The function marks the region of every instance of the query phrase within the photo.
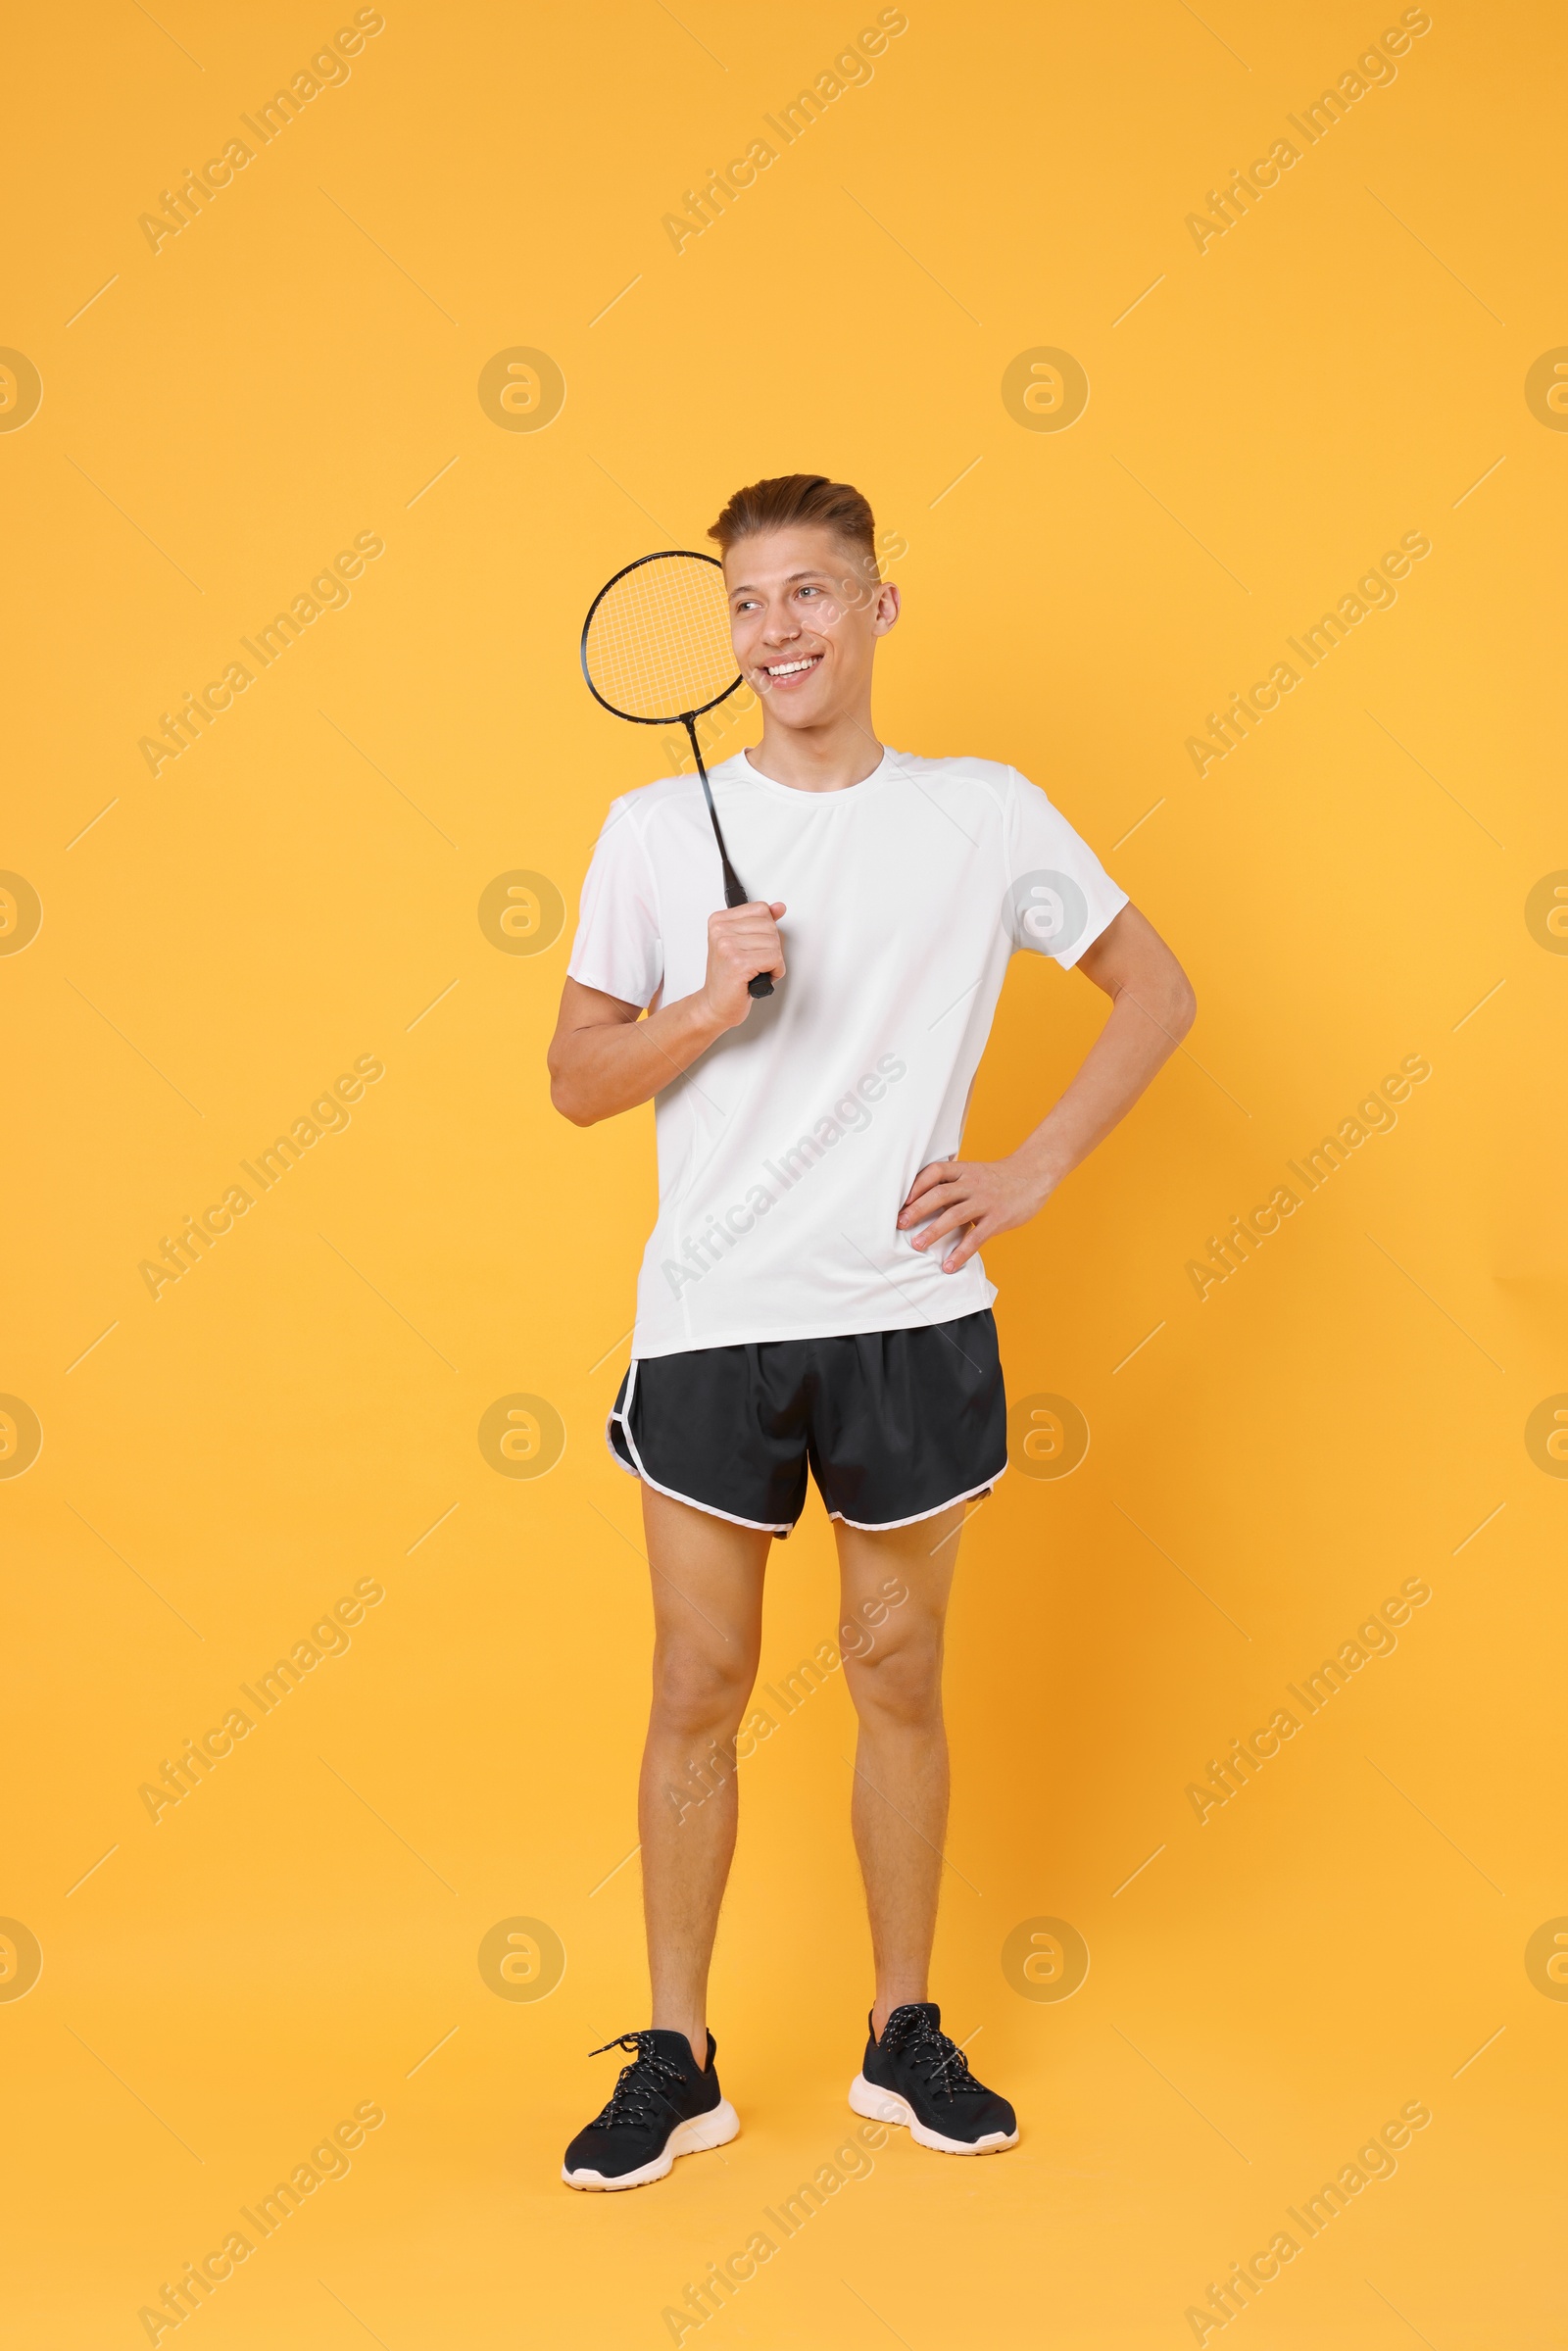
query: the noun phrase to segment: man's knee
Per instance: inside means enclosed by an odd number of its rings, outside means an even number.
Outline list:
[[[942,1649],[941,1632],[934,1627],[928,1634],[918,1633],[893,1643],[884,1643],[858,1659],[846,1658],[846,1673],[854,1702],[859,1715],[873,1714],[896,1724],[924,1725],[941,1715]]]
[[[662,1727],[685,1736],[732,1734],[738,1724],[755,1678],[756,1662],[738,1641],[731,1650],[683,1641],[666,1642],[656,1655],[654,1677],[654,1710]]]

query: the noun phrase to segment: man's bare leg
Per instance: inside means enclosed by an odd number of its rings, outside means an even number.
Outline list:
[[[717,1920],[734,1848],[737,1819],[735,1739],[755,1679],[760,1654],[763,1576],[771,1536],[720,1520],[643,1486],[643,1505],[656,1625],[652,1705],[639,1790],[639,1826],[654,2026],[686,2033],[700,2068],[707,2063],[706,1990]]]
[[[859,1726],[851,1820],[866,1891],[876,1975],[873,2028],[879,2039],[889,2013],[903,2004],[927,2000],[929,1963],[935,1930],[949,1796],[949,1767],[941,1690],[945,1620],[966,1504],[956,1504],[948,1511],[905,1529],[873,1534],[835,1523],[841,1569],[841,1637],[846,1674]],[[897,1588],[908,1594],[902,1600],[890,1599]]]

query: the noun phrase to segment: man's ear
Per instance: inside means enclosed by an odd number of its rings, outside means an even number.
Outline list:
[[[883,582],[879,591],[873,622],[874,633],[879,635],[887,633],[896,623],[901,610],[901,597],[899,588],[893,582]]]

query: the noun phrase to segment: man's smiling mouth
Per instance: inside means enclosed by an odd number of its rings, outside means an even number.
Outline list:
[[[762,664],[769,679],[777,680],[797,675],[808,671],[818,664],[823,658],[820,653],[774,664]]]

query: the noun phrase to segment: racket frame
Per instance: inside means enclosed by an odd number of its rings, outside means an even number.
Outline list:
[[[744,681],[741,670],[721,693],[695,709],[647,717],[627,712],[609,701],[595,684],[588,662],[588,638],[594,616],[606,597],[625,577],[648,563],[676,557],[709,563],[722,572],[721,561],[701,551],[674,549],[657,551],[626,565],[600,588],[583,622],[578,655],[585,681],[595,700],[611,713],[627,722],[657,726],[681,723],[687,731],[720,858],[726,907],[731,908],[750,903],[749,895],[732,866],[716,810],[694,721],[729,698]],[[749,984],[749,994],[758,1001],[773,994],[772,976],[764,972],[755,975]]]

